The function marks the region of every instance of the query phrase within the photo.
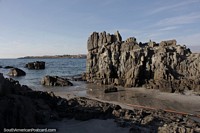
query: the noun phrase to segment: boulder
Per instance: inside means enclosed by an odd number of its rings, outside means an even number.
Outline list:
[[[45,69],[45,62],[41,61],[37,61],[35,62],[31,62],[25,65],[26,68],[30,69],[34,69],[38,70],[41,69]]]
[[[73,86],[73,84],[69,81],[67,79],[56,76],[50,76],[49,75],[45,76],[43,79],[42,77],[41,83],[42,85],[51,86]]]
[[[18,68],[14,68],[10,69],[10,70],[8,74],[10,76],[25,76],[26,74],[24,71]]]
[[[104,90],[104,93],[107,93],[118,92],[118,89],[116,87],[112,86],[109,87]]]
[[[6,66],[3,68],[8,69],[15,68],[12,66]]]

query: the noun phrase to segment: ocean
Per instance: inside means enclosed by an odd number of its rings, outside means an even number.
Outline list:
[[[36,90],[46,91],[57,90],[62,91],[64,87],[46,87],[40,84],[42,78],[47,75],[56,76],[67,77],[79,75],[86,71],[86,59],[65,58],[60,58],[58,59],[0,59],[0,66],[2,66],[2,68],[0,68],[0,73],[3,73],[4,77],[11,78],[20,82],[20,84],[29,86],[31,89]],[[12,66],[23,70],[26,72],[26,76],[14,77],[10,77],[7,75],[9,71],[9,69],[5,69],[4,67],[6,66]],[[25,69],[25,64],[27,64],[29,62],[33,62],[35,61],[44,61],[45,63],[45,69],[43,70],[30,70],[26,68]],[[76,82],[74,83],[76,87],[81,85],[83,83],[81,82]]]

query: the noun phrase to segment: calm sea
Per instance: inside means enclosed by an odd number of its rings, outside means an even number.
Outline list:
[[[16,77],[11,77],[12,78],[19,81],[22,84],[27,85],[33,89],[39,90],[44,87],[40,84],[41,79],[46,75],[59,76],[63,77],[79,75],[86,71],[86,59],[75,59],[61,58],[59,59],[0,59],[0,66],[4,67],[7,66],[11,66],[19,68],[25,71],[26,72],[26,76]],[[44,61],[46,64],[45,63],[46,67],[44,70],[30,70],[24,67],[26,63],[30,62],[34,62],[35,61]],[[3,73],[5,77],[9,77],[8,75],[9,69],[1,68],[0,69],[0,73]]]

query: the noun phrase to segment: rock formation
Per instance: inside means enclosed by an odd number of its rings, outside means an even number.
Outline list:
[[[77,120],[102,119],[108,119],[112,118],[116,121],[119,126],[124,127],[131,127],[130,132],[136,132],[134,131],[142,132],[146,131],[147,132],[157,133],[170,132],[179,132],[184,131],[184,133],[199,132],[200,130],[200,123],[196,122],[186,115],[171,113],[160,110],[133,109],[132,110],[124,109],[117,105],[102,102],[86,98],[75,98],[67,100],[60,97],[56,96],[51,92],[33,91],[26,86],[20,85],[18,81],[15,81],[11,79],[5,79],[1,73],[0,75],[0,133],[5,128],[37,128],[37,124],[44,124],[50,121],[55,120],[60,120],[63,118],[73,118]]]
[[[25,76],[27,74],[22,70],[17,68],[14,68],[10,69],[10,70],[8,74],[10,76]]]
[[[41,61],[37,61],[35,62],[31,62],[25,65],[26,68],[30,69],[34,69],[38,70],[41,69],[45,69],[45,62]]]
[[[56,76],[44,76],[46,77],[42,78],[41,83],[42,85],[51,86],[73,86],[73,84],[69,81],[67,79]]]
[[[199,92],[200,90],[200,54],[193,54],[186,46],[178,45],[177,44],[176,40],[163,41],[158,44],[154,42],[150,41],[147,43],[138,43],[135,37],[131,37],[124,41],[123,42],[121,36],[118,32],[113,35],[109,34],[105,32],[99,33],[95,32],[88,38],[87,48],[88,46],[87,63],[86,78],[88,82],[92,82],[102,84],[109,84],[120,85],[128,87],[132,87],[145,86],[148,88],[159,89],[163,91],[170,92],[184,92],[184,90],[193,90]]]

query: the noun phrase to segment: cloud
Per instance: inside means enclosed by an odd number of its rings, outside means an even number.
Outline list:
[[[177,26],[168,26],[170,27],[165,27],[158,30],[159,31],[167,31],[174,30],[180,28]]]
[[[174,3],[171,5],[167,5],[159,7],[154,10],[153,9],[150,13],[149,11],[149,15],[151,15],[162,12],[169,10],[179,9],[180,7],[187,6],[190,4],[196,3],[200,1],[197,0],[186,0],[188,1],[184,1],[174,4]],[[164,3],[161,4],[166,4],[166,2],[165,0]]]
[[[159,21],[154,25],[158,26],[170,26],[186,24],[195,23],[200,22],[200,13],[198,12],[194,12],[196,13],[192,13],[185,15],[173,17],[163,19]]]

